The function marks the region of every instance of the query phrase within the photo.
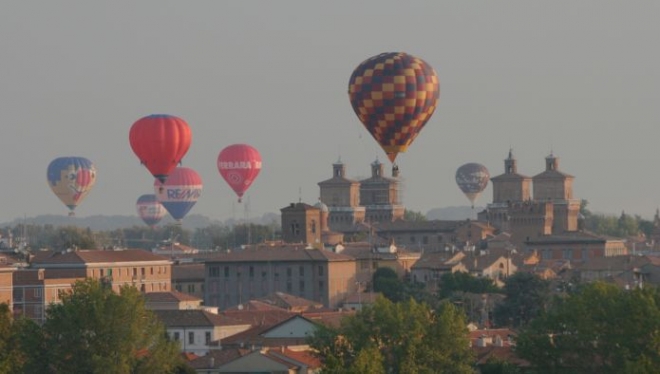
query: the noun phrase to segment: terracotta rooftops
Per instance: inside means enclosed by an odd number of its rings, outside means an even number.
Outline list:
[[[134,249],[132,250],[81,250],[61,253],[52,251],[43,251],[37,252],[31,262],[33,266],[45,267],[63,265],[82,265],[100,263],[155,262],[169,262],[168,258],[163,256],[157,255],[145,250]]]
[[[355,261],[352,257],[325,250],[313,249],[308,249],[297,246],[280,246],[278,247],[265,247],[251,248],[227,252],[220,252],[212,258],[207,259],[206,263],[221,262],[258,262],[281,261]]]

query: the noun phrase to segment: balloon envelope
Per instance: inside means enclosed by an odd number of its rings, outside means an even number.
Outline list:
[[[93,163],[85,157],[60,157],[52,160],[47,169],[47,178],[51,189],[56,195],[70,210],[69,215],[74,215],[74,210],[84,199],[95,185],[96,179],[96,169]]]
[[[468,198],[474,207],[474,202],[487,186],[490,179],[489,173],[486,167],[477,163],[468,163],[461,166],[457,169],[455,178],[457,184],[461,190]]]
[[[170,214],[175,219],[179,221],[190,211],[197,201],[201,194],[203,186],[201,178],[197,172],[192,169],[184,167],[176,167],[167,179],[164,184],[155,179],[154,186],[155,192],[158,200]]]
[[[131,147],[140,160],[156,179],[164,182],[169,174],[180,162],[189,149],[192,137],[190,128],[184,120],[174,116],[163,114],[157,114],[141,118],[132,125],[129,135],[129,139]]]
[[[246,144],[233,144],[223,149],[219,154],[217,160],[217,166],[221,175],[238,196],[240,202],[244,194],[252,184],[260,172],[262,165],[261,157],[256,148]]]
[[[161,220],[167,213],[165,208],[158,200],[155,194],[144,194],[139,197],[136,203],[136,209],[139,217],[148,225],[152,227],[158,224]]]
[[[436,109],[440,91],[439,80],[433,68],[421,59],[402,52],[381,53],[364,61],[353,71],[349,83],[349,96],[351,104],[356,114],[365,127],[387,154],[388,158],[393,162],[398,154],[407,150]]]

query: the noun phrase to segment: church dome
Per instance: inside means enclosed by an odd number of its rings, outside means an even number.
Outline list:
[[[327,205],[320,201],[314,205],[317,208],[321,210],[321,212],[322,212],[326,213],[330,211],[329,210],[327,206]]]

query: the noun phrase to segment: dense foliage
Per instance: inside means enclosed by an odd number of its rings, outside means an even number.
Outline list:
[[[549,281],[543,279],[537,275],[530,273],[522,272],[518,272],[507,278],[503,291],[505,295],[504,301],[496,307],[494,314],[495,323],[499,326],[512,326],[517,327],[525,325],[545,311],[550,300],[551,290]]]
[[[145,308],[143,297],[135,287],[123,287],[118,294],[96,280],[88,279],[74,283],[72,292],[61,294],[61,303],[50,305],[45,322],[41,327],[28,319],[20,319],[11,323],[7,317],[8,312],[0,308],[0,327],[2,335],[0,339],[0,373],[118,373],[174,373],[183,368],[177,343],[168,340],[164,328],[153,314]]]
[[[557,373],[655,373],[660,365],[660,294],[657,289],[645,289],[623,290],[614,285],[597,282],[583,286],[575,292],[553,302],[548,311],[532,321],[519,335],[517,341],[517,354],[530,361],[540,372]]]
[[[281,235],[278,225],[262,225],[250,223],[231,226],[212,225],[204,228],[199,228],[192,231],[183,228],[179,225],[174,224],[153,228],[145,226],[136,226],[108,231],[102,231],[96,232],[89,229],[74,226],[32,225],[20,225],[16,227],[4,229],[11,232],[14,238],[26,238],[26,246],[34,251],[40,249],[49,249],[58,251],[82,249],[95,249],[119,247],[150,250],[155,247],[167,245],[173,241],[196,248],[208,250],[227,248],[234,248],[241,245],[279,239]]]
[[[418,303],[412,299],[396,303],[380,296],[373,306],[366,307],[355,315],[345,318],[338,329],[320,327],[309,343],[317,350],[324,365],[323,373],[472,373],[473,356],[468,341],[465,317],[459,310],[449,303],[442,303],[435,311],[423,303]]]

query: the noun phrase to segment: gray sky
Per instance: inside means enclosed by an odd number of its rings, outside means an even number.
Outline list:
[[[317,183],[332,176],[332,163],[341,157],[351,178],[369,177],[371,164],[376,158],[389,165],[387,158],[355,116],[348,100],[347,85],[351,72],[360,62],[378,53],[400,51],[421,57],[436,69],[442,86],[438,109],[408,151],[396,158],[405,181],[403,200],[407,208],[426,213],[430,208],[470,204],[454,183],[455,168],[467,162],[482,162],[493,176],[501,174],[509,147],[513,148],[520,173],[532,176],[544,170],[544,159],[552,150],[560,159],[560,170],[575,176],[574,196],[589,200],[591,211],[618,214],[623,210],[650,219],[660,204],[658,150],[660,107],[660,53],[658,49],[660,2],[650,1],[278,1],[149,1],[13,1],[0,3],[0,169],[5,178],[0,185],[0,222],[43,214],[67,214],[67,209],[46,185],[46,167],[54,157],[85,156],[95,163],[99,173],[95,188],[76,210],[77,216],[134,214],[137,196],[153,192],[151,176],[134,155],[127,139],[132,122],[148,114],[165,113],[183,117],[191,126],[194,141],[182,164],[198,171],[204,182],[204,193],[190,214],[203,214],[217,219],[244,218],[244,208],[218,173],[215,161],[220,150],[231,143],[247,142],[261,151],[264,169],[246,195],[250,216],[259,216],[300,200],[314,205],[320,192]],[[490,185],[476,203],[481,206],[493,200]]]

